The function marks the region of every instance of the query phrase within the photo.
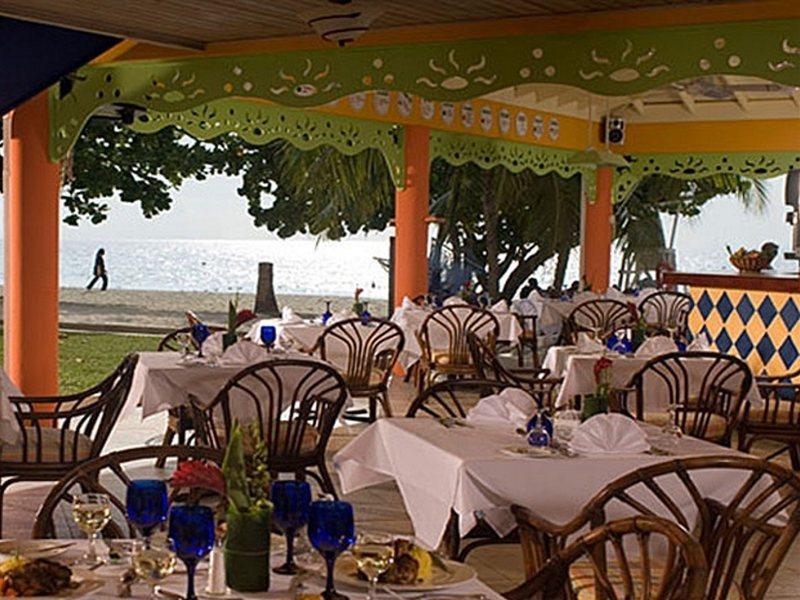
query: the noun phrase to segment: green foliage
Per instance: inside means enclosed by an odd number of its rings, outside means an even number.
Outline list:
[[[234,422],[223,461],[222,469],[225,480],[229,504],[228,510],[237,513],[256,512],[271,506],[269,496],[270,477],[268,467],[268,453],[266,445],[263,441],[257,424],[253,424],[244,431],[238,422]]]
[[[243,434],[238,422],[235,422],[231,430],[222,466],[223,475],[225,479],[228,498],[230,504],[229,509],[242,513],[250,511],[252,503],[248,488],[245,455],[244,451]]]

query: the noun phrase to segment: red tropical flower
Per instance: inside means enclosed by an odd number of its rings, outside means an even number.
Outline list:
[[[603,378],[604,372],[612,367],[614,361],[604,356],[598,359],[595,363],[593,369],[595,379],[598,384],[601,383],[601,379]]]
[[[238,312],[235,319],[235,327],[237,328],[248,321],[256,319],[257,315],[251,310],[247,309],[243,309]]]
[[[173,488],[205,489],[216,493],[222,496],[226,494],[226,483],[222,471],[217,465],[201,460],[186,460],[179,463],[177,469],[173,472],[170,483]]]

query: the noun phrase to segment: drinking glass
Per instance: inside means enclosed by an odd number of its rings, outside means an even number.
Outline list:
[[[293,575],[299,572],[294,560],[294,540],[297,530],[307,524],[309,516],[309,510],[311,502],[311,490],[309,484],[303,481],[286,480],[272,482],[270,490],[270,498],[273,504],[272,521],[285,533],[287,546],[286,562],[282,565],[273,569],[276,574]]]
[[[677,423],[677,413],[684,405],[676,403],[670,403],[667,408],[668,415],[668,419],[661,430],[663,439],[667,448],[664,450],[672,451],[676,450],[680,440],[683,435],[683,431]]]
[[[205,324],[201,323],[194,323],[191,328],[191,336],[198,348],[198,352],[201,357],[202,355],[202,343],[211,335],[209,328]]]
[[[369,590],[365,600],[377,600],[377,585],[379,577],[392,565],[394,556],[392,536],[384,534],[359,534],[351,550],[359,569],[369,580]]]
[[[196,600],[194,584],[195,571],[198,561],[210,553],[214,545],[215,535],[215,527],[213,511],[209,507],[193,505],[172,506],[169,518],[169,529],[168,536],[172,544],[172,548],[177,556],[185,565],[187,569],[187,590],[185,596],[185,600]]]
[[[176,335],[176,340],[180,348],[181,356],[181,360],[186,360],[191,354],[191,338],[189,334],[185,333],[181,333]]]
[[[106,494],[92,493],[82,493],[73,496],[72,509],[73,519],[81,530],[88,535],[88,545],[86,553],[82,557],[82,563],[90,567],[100,564],[104,561],[97,556],[96,543],[99,534],[111,519],[111,504],[109,498]]]
[[[364,308],[363,313],[362,311],[361,318],[362,324],[366,325],[368,324],[370,319],[371,319],[371,315],[368,309],[368,302],[364,302],[363,304]]]
[[[145,581],[150,589],[150,598],[157,598],[156,587],[160,581],[171,575],[174,571],[177,563],[175,553],[164,547],[154,546],[142,541],[134,541],[131,557],[132,566],[137,577]]]
[[[546,430],[540,425],[538,424],[528,433],[527,440],[530,446],[537,447],[548,447],[550,444],[550,436]]]
[[[127,488],[126,501],[126,512],[129,521],[138,528],[144,537],[145,547],[150,547],[150,539],[153,529],[165,521],[168,515],[168,495],[166,483],[160,480],[152,479],[132,480]]]
[[[312,503],[310,508],[308,528],[309,538],[312,544],[324,558],[327,569],[326,588],[322,595],[325,600],[347,600],[347,596],[337,593],[334,587],[334,567],[337,556],[348,548],[355,540],[355,531],[352,505],[343,501],[336,501],[320,500]]]
[[[269,349],[271,349],[275,342],[277,338],[277,331],[275,326],[269,325],[265,325],[260,328],[260,338],[263,344]]]
[[[326,308],[325,311],[322,315],[322,324],[326,326],[327,323],[333,315],[330,309],[331,303],[331,301],[325,301]]]

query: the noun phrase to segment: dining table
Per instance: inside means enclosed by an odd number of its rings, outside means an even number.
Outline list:
[[[516,527],[510,509],[511,505],[523,505],[553,523],[562,524],[573,518],[590,499],[614,479],[637,469],[679,457],[710,455],[742,455],[736,451],[685,435],[667,450],[635,454],[559,455],[533,456],[516,452],[519,447],[528,445],[524,438],[506,429],[449,424],[433,418],[383,418],[372,424],[333,457],[333,463],[345,495],[364,488],[392,481],[396,483],[413,526],[416,539],[427,548],[437,548],[443,540],[453,512],[457,516],[459,533],[463,537],[482,519],[502,538]],[[699,491],[723,502],[728,501],[740,482],[723,473],[710,471],[697,478]],[[660,429],[640,423],[654,448],[664,445]],[[621,518],[630,514],[621,512],[608,517]],[[691,500],[683,497],[688,511]]]
[[[291,600],[300,591],[304,594],[320,594],[324,588],[325,582],[323,576],[315,574],[302,577],[301,591],[297,587],[298,580],[289,575],[270,574],[270,587],[268,592],[244,593],[230,590],[225,594],[212,595],[205,592],[208,576],[208,559],[199,563],[195,581],[198,595],[202,599],[219,598],[226,600],[267,599]],[[73,566],[73,579],[81,582],[80,586],[66,597],[74,598],[87,597],[112,600],[119,599],[118,584],[121,576],[130,567],[130,558],[124,557],[91,570]],[[37,545],[44,549],[59,546],[67,546],[62,553],[57,553],[52,559],[67,565],[75,563],[86,549],[85,540],[63,539],[49,540],[23,540],[24,548],[32,552],[37,552]],[[433,592],[430,597],[444,593],[453,598],[485,598],[489,600],[502,600],[503,597],[477,578]],[[179,562],[179,568],[158,585],[158,597],[177,600],[183,596],[186,586],[186,572]],[[338,581],[335,588],[354,600],[366,598],[365,589],[353,587]],[[148,586],[137,581],[131,588],[132,598],[150,598]],[[271,552],[270,560],[272,568],[282,564],[286,558],[281,544]],[[419,592],[409,594],[393,592],[393,595],[410,598],[420,598]],[[117,547],[131,546],[129,540],[115,540]],[[100,544],[100,556],[109,554],[102,547],[106,544]],[[1,540],[4,545],[13,544],[14,540]],[[382,592],[382,596],[389,597],[386,593]]]
[[[556,407],[566,406],[573,398],[592,393],[596,390],[597,384],[594,373],[594,367],[598,359],[603,355],[613,361],[610,368],[611,388],[622,389],[628,386],[634,374],[644,367],[654,356],[623,355],[612,351],[590,352],[582,352],[574,346],[554,346],[549,349],[542,364],[555,376],[564,377],[554,403]],[[665,412],[669,403],[668,390],[657,377],[646,378],[644,384],[645,408],[651,411]],[[698,390],[702,382],[708,359],[688,359],[684,360],[690,376],[690,384],[696,384]],[[759,407],[762,402],[754,377],[750,386],[745,392],[745,400]],[[698,376],[692,377],[693,372]]]
[[[179,352],[140,352],[123,414],[130,414],[137,407],[141,407],[141,418],[143,419],[162,412],[188,405],[193,399],[204,405],[210,403],[232,377],[251,364],[225,362],[224,360],[193,357],[183,357]],[[264,352],[263,360],[303,359],[328,364],[319,359],[296,351],[274,351]],[[285,385],[291,387],[291,381]]]
[[[277,346],[283,349],[308,353],[312,351],[318,339],[325,329],[325,325],[315,320],[307,320],[299,318],[288,320],[280,318],[258,319],[252,324],[245,337],[255,343],[261,343],[261,328],[265,326],[275,326],[277,338],[276,342]]]

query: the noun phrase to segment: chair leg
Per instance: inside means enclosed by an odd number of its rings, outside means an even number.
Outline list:
[[[336,492],[332,479],[324,459],[324,458],[319,461],[317,465],[321,480],[323,491],[332,495],[338,500],[338,495]]]
[[[393,417],[393,413],[389,401],[388,392],[383,390],[378,397],[381,403],[385,417],[389,418]]]
[[[368,421],[373,424],[377,418],[377,400],[375,396],[370,396],[368,399],[369,412]]]
[[[521,341],[517,345],[517,355],[518,359],[517,361],[518,363],[518,367],[524,367],[524,345]]]
[[[169,425],[168,425],[162,442],[162,446],[167,447],[171,445],[176,433],[175,429]],[[155,468],[164,469],[166,462],[166,457],[156,459]]]
[[[800,443],[792,443],[790,446],[790,455],[792,467],[794,471],[800,471]]]
[[[10,477],[4,481],[0,482],[0,538],[4,537],[3,536],[3,523],[4,501],[4,497],[5,493],[9,487],[15,483],[22,481],[20,478],[14,477]]]

